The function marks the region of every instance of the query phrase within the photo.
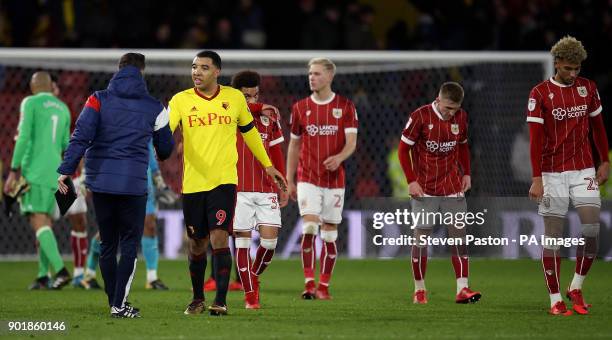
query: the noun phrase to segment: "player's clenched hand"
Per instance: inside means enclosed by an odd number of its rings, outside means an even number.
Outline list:
[[[297,199],[297,189],[296,185],[292,180],[288,181],[288,190],[287,192],[290,198],[294,201],[298,200]]]
[[[58,189],[63,195],[67,194],[69,189],[67,185],[64,182],[64,180],[68,178],[68,175],[60,175],[58,179]]]
[[[342,162],[342,160],[339,155],[335,155],[327,158],[323,163],[323,164],[328,171],[336,171]]]
[[[462,184],[462,192],[464,192],[464,193],[471,189],[471,177],[468,175],[464,175],[461,182]]]
[[[538,202],[542,199],[543,195],[543,184],[542,177],[534,177],[533,180],[532,184],[529,191],[529,197],[530,199]]]
[[[418,182],[414,181],[409,184],[409,192],[410,196],[415,198],[418,197],[422,197],[424,196],[424,192],[422,188]]]
[[[279,194],[280,203],[280,207],[283,208],[288,205],[289,196],[288,192],[284,192],[282,190]]]
[[[283,175],[275,168],[272,166],[268,166],[270,167],[265,168],[267,175],[270,176],[277,186],[281,191],[286,192],[287,190],[287,182]]]
[[[273,121],[275,122],[279,120],[280,120],[280,113],[278,108],[274,106],[267,104],[262,104],[262,109],[261,114],[269,118]]]
[[[598,184],[599,185],[603,185],[608,180],[610,171],[610,166],[609,162],[602,162],[599,166],[597,170],[596,177]]]
[[[14,171],[10,171],[5,183],[3,190],[5,194],[9,194],[13,189],[13,187],[15,183],[17,177],[17,173]]]

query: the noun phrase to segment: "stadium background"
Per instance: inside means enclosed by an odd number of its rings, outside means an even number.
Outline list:
[[[403,174],[389,170],[398,164],[390,154],[397,143],[408,114],[415,108],[432,100],[440,83],[447,80],[459,81],[465,86],[467,95],[464,105],[470,116],[470,142],[472,150],[473,186],[470,197],[501,201],[514,196],[509,210],[535,210],[524,198],[530,183],[528,141],[523,113],[530,88],[550,74],[550,62],[540,54],[523,53],[529,51],[546,52],[556,40],[566,34],[571,34],[582,40],[589,53],[581,74],[596,81],[605,107],[612,97],[611,64],[607,62],[605,49],[612,41],[612,13],[607,1],[456,1],[451,4],[441,1],[344,1],[326,2],[310,0],[277,2],[267,1],[181,1],[170,4],[139,1],[5,1],[0,2],[0,45],[4,47],[0,52],[0,158],[6,175],[10,161],[21,99],[29,94],[28,81],[32,72],[43,67],[57,76],[62,95],[76,117],[89,93],[105,87],[114,70],[119,51],[112,52],[111,48],[139,50],[159,48],[160,59],[149,59],[146,78],[151,93],[165,102],[177,91],[192,86],[189,74],[190,56],[198,49],[217,49],[226,61],[220,83],[228,84],[232,73],[245,68],[254,69],[263,74],[261,101],[279,106],[287,136],[291,103],[308,94],[305,63],[309,55],[337,55],[338,72],[333,89],[355,101],[360,120],[360,130],[357,153],[347,162],[347,211],[362,211],[380,205],[381,199],[394,197],[401,204]],[[35,255],[34,237],[25,219],[0,216],[0,257]],[[280,245],[288,241],[298,220],[295,204],[283,210],[284,228],[280,237]],[[180,164],[176,158],[161,165],[170,186],[176,189],[180,182]],[[62,253],[70,254],[68,226],[61,220],[55,227]],[[374,232],[363,219],[367,244],[361,256],[391,256],[372,246],[368,240]],[[88,48],[86,57],[75,50],[49,50],[29,51],[10,49],[21,47],[62,48]],[[340,252],[346,254],[349,250],[345,218],[339,245]],[[160,219],[161,248],[166,242],[163,231],[166,220]],[[185,49],[178,57],[163,59],[164,52],[170,53]],[[493,223],[485,233],[500,233],[499,224]],[[611,245],[604,243],[600,254],[609,256]],[[297,55],[269,50],[302,50]],[[612,232],[612,224],[604,221],[605,234]],[[610,136],[610,120],[604,109],[604,119]],[[337,52],[315,52],[311,50],[345,50],[344,54]],[[91,218],[90,234],[95,231],[95,218]],[[406,254],[406,250],[392,253],[392,257]],[[474,52],[465,54],[452,54],[458,50]],[[287,59],[279,60],[278,55],[288,55]],[[168,210],[181,208],[177,206],[161,208]]]

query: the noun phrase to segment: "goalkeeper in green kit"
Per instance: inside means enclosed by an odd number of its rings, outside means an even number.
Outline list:
[[[27,216],[36,236],[39,259],[39,269],[37,278],[29,289],[60,289],[70,282],[70,276],[60,255],[56,239],[51,228],[53,214],[56,208],[56,203],[54,194],[57,189],[57,179],[59,175],[56,171],[62,160],[62,154],[68,145],[70,134],[70,115],[68,107],[59,99],[52,94],[52,81],[48,72],[37,72],[32,75],[30,83],[30,88],[33,94],[22,101],[20,108],[20,118],[14,151],[9,175],[5,183],[4,192],[8,194],[14,191],[21,173],[29,187],[22,196],[20,202],[22,214]],[[48,276],[49,264],[56,274],[52,283]]]

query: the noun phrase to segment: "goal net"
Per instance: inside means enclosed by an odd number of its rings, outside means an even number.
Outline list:
[[[463,107],[468,112],[473,175],[471,196],[500,197],[525,196],[530,184],[528,139],[525,120],[525,109],[530,88],[553,73],[549,53],[393,52],[351,51],[347,52],[312,51],[221,51],[223,66],[220,83],[228,85],[232,74],[248,68],[263,75],[259,101],[277,106],[282,113],[282,125],[288,141],[290,107],[295,101],[309,95],[306,64],[311,57],[328,57],[336,63],[338,71],[333,84],[334,91],[354,101],[359,117],[358,151],[346,162],[347,184],[344,221],[340,228],[339,251],[352,257],[381,256],[380,251],[369,239],[372,229],[362,224],[359,238],[356,227],[350,228],[349,223],[364,223],[355,215],[351,218],[348,214],[362,211],[367,200],[383,197],[406,197],[406,185],[393,153],[410,112],[416,108],[433,101],[442,82],[455,80],[464,86],[466,95]],[[48,49],[0,49],[0,158],[6,175],[12,153],[21,100],[29,93],[28,83],[32,73],[42,69],[50,71],[57,79],[61,92],[60,98],[68,104],[74,116],[78,115],[88,95],[106,87],[117,67],[118,58],[128,50]],[[187,50],[140,50],[147,58],[145,77],[150,93],[166,104],[173,94],[193,86],[190,76],[191,62],[197,51]],[[35,254],[34,236],[23,217],[0,217],[0,256]],[[181,236],[171,236],[166,229],[182,232],[180,201],[175,207],[162,207],[160,214],[160,236],[165,255],[172,258],[181,252]],[[283,211],[283,227],[279,240],[279,252],[286,256],[296,254],[296,244],[300,231],[297,206],[291,205]],[[181,172],[178,159],[172,158],[161,165],[166,181],[175,189],[179,187]],[[60,220],[54,228],[63,254],[70,254],[68,224]],[[95,220],[90,216],[90,235],[95,231]],[[404,250],[394,254],[406,254]]]

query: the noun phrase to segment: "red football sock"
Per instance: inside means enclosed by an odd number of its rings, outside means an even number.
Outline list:
[[[456,276],[456,278],[468,278],[469,274],[469,258],[466,251],[465,246],[460,246],[456,245],[451,247],[451,259]]]
[[[555,294],[559,293],[559,283],[560,267],[561,259],[557,251],[549,249],[543,249],[542,256],[542,262],[544,274],[548,289],[550,294]]]
[[[70,239],[73,256],[74,266],[76,268],[84,268],[87,258],[88,245],[88,241],[86,232],[80,232],[72,231]]]
[[[413,277],[415,281],[419,281],[425,279],[427,264],[428,255],[428,251],[427,247],[418,247],[415,245],[413,245],[411,251],[411,256]]]
[[[319,284],[323,285],[328,286],[336,262],[337,254],[336,242],[324,242],[321,252],[320,261],[320,277]]]
[[[257,275],[261,275],[267,267],[271,261],[275,251],[274,249],[266,249],[260,245],[257,250],[256,256],[252,266],[252,271]]]
[[[316,247],[314,242],[316,236],[312,234],[303,234],[301,246],[302,265],[304,274],[306,281],[314,280],[315,256]]]
[[[250,254],[249,253],[249,248],[236,248],[236,262],[240,279],[242,283],[245,293],[253,291]]]
[[[594,253],[597,253],[592,251],[590,255],[585,249],[586,245],[578,245],[576,253],[576,263],[575,272],[580,275],[586,276],[595,258]],[[588,246],[590,239],[589,238],[586,238]],[[595,238],[590,238],[593,239]]]

